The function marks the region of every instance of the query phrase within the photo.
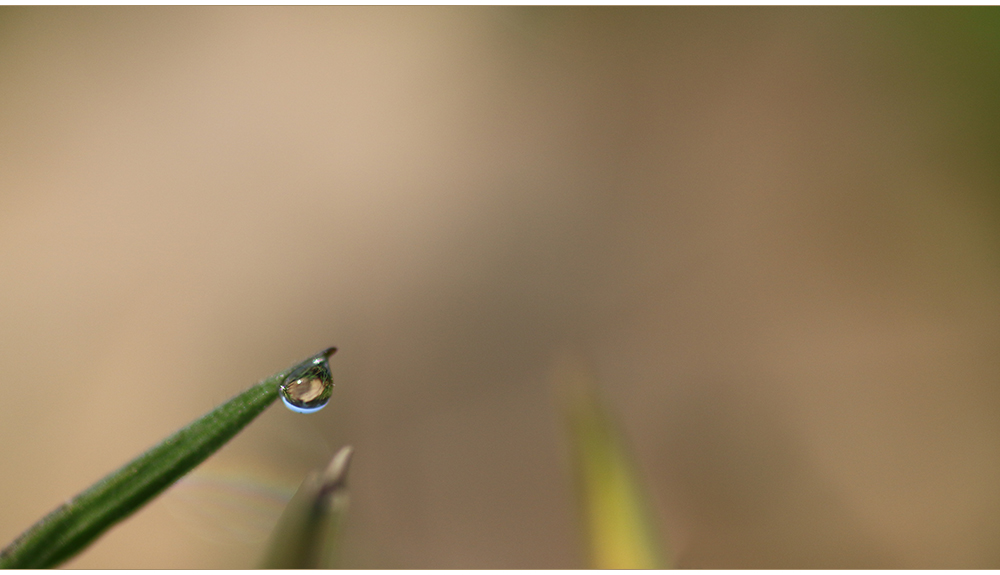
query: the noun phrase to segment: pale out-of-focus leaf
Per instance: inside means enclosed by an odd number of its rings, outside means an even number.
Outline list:
[[[349,502],[346,484],[347,473],[353,451],[352,446],[345,446],[336,453],[325,470],[308,474],[282,514],[274,530],[268,550],[262,562],[262,568],[283,569],[332,568],[336,562],[337,544],[342,524]]]
[[[662,568],[669,567],[670,555],[666,542],[656,527],[649,498],[642,485],[638,471],[627,448],[623,434],[601,399],[596,384],[581,360],[563,356],[557,363],[554,375],[560,405],[566,424],[578,505],[583,524],[590,567],[600,569]]]

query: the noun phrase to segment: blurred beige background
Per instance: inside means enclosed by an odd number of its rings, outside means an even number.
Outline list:
[[[330,407],[308,417],[274,406],[197,471],[67,565],[79,568],[250,568],[282,503],[301,478],[346,442],[356,446],[344,564],[349,567],[552,568],[584,566],[559,420],[553,409],[549,368],[563,349],[586,357],[623,422],[682,567],[1000,567],[1000,239],[997,185],[1000,20],[992,10],[687,8],[605,9],[332,7],[291,8],[0,8],[0,363],[6,400],[0,404],[0,537],[5,543],[60,502],[246,386],[332,344],[341,348],[331,365],[338,385]]]

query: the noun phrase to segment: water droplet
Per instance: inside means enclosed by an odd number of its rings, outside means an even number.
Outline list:
[[[334,383],[329,368],[328,359],[337,349],[331,348],[318,354],[289,373],[280,386],[280,394],[283,402],[290,410],[300,413],[313,413],[323,408],[328,402],[331,396]]]

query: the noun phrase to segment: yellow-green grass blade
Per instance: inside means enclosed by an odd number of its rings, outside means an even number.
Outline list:
[[[337,545],[341,528],[349,502],[346,478],[353,450],[351,446],[345,446],[336,453],[324,472],[312,472],[306,477],[280,517],[274,531],[268,551],[262,562],[262,568],[277,569],[295,569],[332,568],[336,566]]]
[[[0,568],[48,568],[56,566],[78,553],[116,523],[132,514],[220,448],[273,402],[278,396],[278,387],[289,372],[312,361],[319,355],[328,356],[332,350],[326,350],[249,388],[182,429],[95,484],[41,519],[0,552]]]
[[[598,569],[648,569],[669,567],[671,559],[668,548],[654,521],[650,498],[642,486],[639,473],[626,446],[624,435],[598,394],[595,383],[580,361],[566,358],[561,360],[555,373],[567,428],[574,479],[590,567]]]

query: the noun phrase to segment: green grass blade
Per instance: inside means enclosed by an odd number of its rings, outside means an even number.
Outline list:
[[[314,356],[298,365],[278,373],[244,391],[107,476],[46,516],[17,538],[0,553],[0,568],[53,568],[78,553],[116,523],[133,513],[215,452],[272,403],[278,397],[278,387],[288,372],[318,357]],[[333,351],[327,350],[318,355],[329,355]]]
[[[353,450],[351,446],[345,446],[336,453],[325,471],[309,473],[277,522],[268,551],[262,562],[262,568],[275,569],[295,569],[334,568],[336,561],[336,546],[349,501],[346,478]]]
[[[590,567],[597,569],[661,569],[670,566],[670,553],[664,539],[656,527],[650,498],[641,483],[639,473],[626,446],[625,436],[602,402],[594,383],[580,361],[566,358],[556,369],[556,383],[561,393],[561,406],[567,426],[577,499],[584,528]]]

